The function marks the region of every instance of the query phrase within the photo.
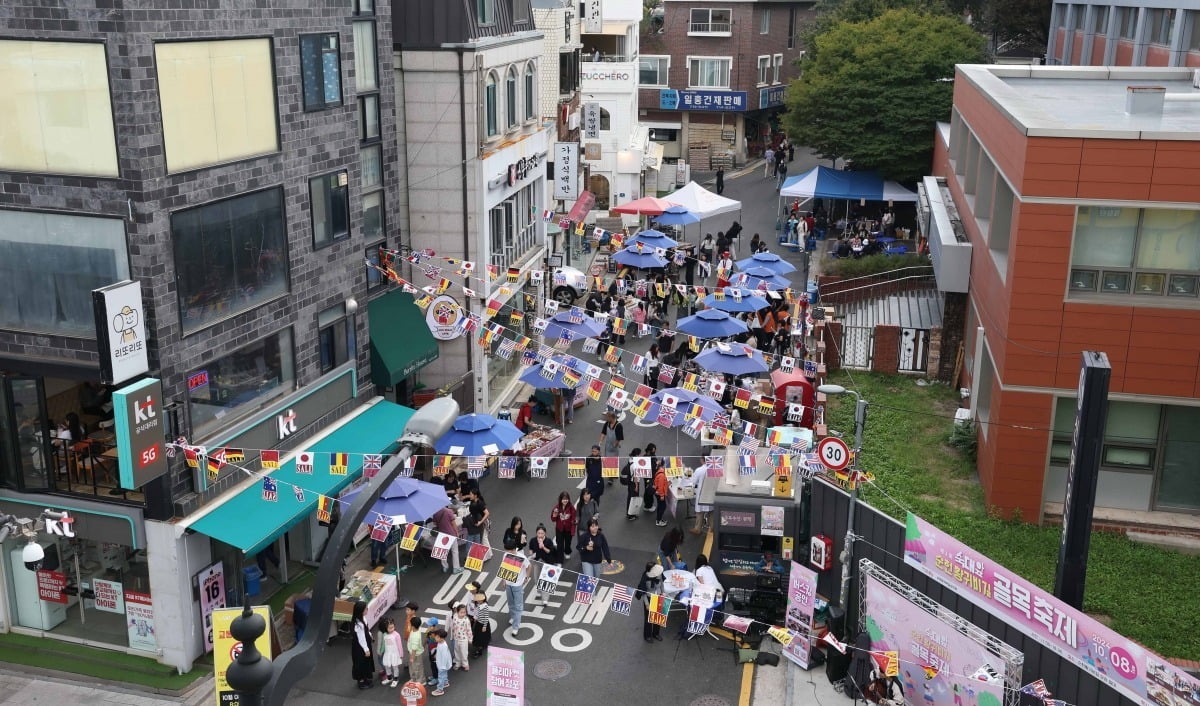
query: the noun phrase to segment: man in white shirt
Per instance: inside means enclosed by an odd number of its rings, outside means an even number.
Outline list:
[[[524,588],[530,577],[530,560],[521,552],[520,556],[525,559],[522,563],[521,568],[513,581],[507,581],[506,592],[510,617],[511,632],[515,633],[520,630],[524,601]]]

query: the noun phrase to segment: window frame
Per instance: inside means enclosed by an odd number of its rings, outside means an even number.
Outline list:
[[[1147,32],[1146,42],[1150,44],[1161,47],[1170,47],[1176,19],[1176,10],[1172,8],[1157,7],[1148,9]]]
[[[531,20],[529,11],[531,7],[521,0],[514,0],[512,5],[513,11],[512,19],[514,24],[518,25],[523,24],[529,24]]]
[[[317,360],[319,373],[323,375],[357,358],[357,344],[355,330],[355,315],[348,312],[344,300],[317,313],[314,318],[317,334],[316,339],[318,350]],[[325,337],[327,333],[332,335],[332,364],[326,366],[325,351]],[[335,317],[322,324],[322,318],[333,311]],[[338,331],[339,324],[342,328]],[[340,309],[340,315],[336,311]]]
[[[264,342],[273,337],[287,337],[286,354],[283,340],[278,344],[281,361],[281,376],[283,380],[275,394],[262,395],[252,399],[258,404],[246,404],[227,409],[238,410],[240,406],[246,408],[220,417],[214,417],[197,426],[194,421],[198,416],[192,410],[194,403],[190,391],[183,396],[187,405],[192,434],[198,438],[211,433],[213,429],[229,425],[235,421],[247,418],[267,407],[269,402],[286,396],[297,389],[296,358],[296,336],[293,325],[288,325],[262,336],[246,344],[224,352],[201,365],[188,370],[188,377],[213,366],[216,362],[224,360]],[[284,362],[290,362],[290,377],[283,374],[289,367]]]
[[[688,34],[694,36],[731,36],[733,19],[732,8],[689,8],[689,15]],[[713,13],[727,13],[728,20],[724,22],[713,21]],[[696,22],[696,12],[706,13],[708,19],[702,22]]]
[[[759,55],[757,58],[757,81],[756,86],[763,87],[768,86],[773,59],[771,55]]]
[[[318,112],[342,106],[344,102],[344,86],[342,81],[341,52],[340,34],[336,32],[312,33],[300,34],[297,40],[300,50],[301,85],[302,91],[301,101],[303,112]],[[319,73],[317,84],[321,90],[320,101],[310,101],[307,89],[308,82],[305,67],[305,39],[319,38],[316,67]],[[338,97],[336,102],[329,102],[326,98],[324,90],[326,76],[324,58],[328,53],[333,53],[336,57],[337,72]],[[334,39],[334,45],[331,50],[324,45],[324,41],[330,38]]]
[[[310,226],[312,233],[312,246],[314,251],[322,249],[341,241],[350,239],[352,230],[350,213],[349,182],[349,171],[345,168],[319,174],[308,179],[309,193]],[[339,191],[344,191],[344,207],[343,211],[346,215],[346,227],[343,233],[329,232],[327,240],[318,238],[313,186],[315,181],[328,179],[335,176],[339,182],[344,178],[345,184],[339,183],[337,187],[326,191],[327,197]],[[334,212],[332,197],[327,201],[328,207],[327,222],[332,223],[332,216]]]
[[[1200,52],[1200,9],[1186,11],[1185,18],[1185,31],[1187,35],[1184,39],[1184,50],[1191,52]]]
[[[523,78],[523,91],[524,117],[526,122],[536,121],[537,117],[538,107],[536,62],[530,61],[526,63]]]
[[[376,92],[357,96],[359,140],[361,144],[374,144],[382,141],[382,114],[380,108],[380,101],[381,95]],[[368,118],[370,112],[367,106],[374,101],[374,122],[376,134],[370,135],[367,127],[371,124]]]
[[[384,178],[385,173],[383,147],[382,143],[372,143],[360,147],[360,194],[361,228],[363,236],[370,240],[377,240],[386,239],[387,233],[386,198]],[[378,163],[378,182],[369,185],[366,180],[367,172],[365,168],[366,162],[364,155],[371,152],[377,152],[379,156]],[[378,198],[379,204],[379,218],[378,233],[368,232],[367,207],[368,200]]]
[[[377,27],[374,19],[351,21],[351,33],[353,44],[355,60],[355,75],[354,86],[356,94],[363,94],[371,92],[379,92],[381,84],[380,77],[379,48]],[[364,85],[362,81],[362,73],[359,69],[362,57],[365,53],[359,45],[356,29],[361,26],[369,26],[372,45],[369,65],[373,75],[372,79],[373,85]]]
[[[658,88],[665,88],[669,86],[669,74],[671,62],[671,55],[642,55],[638,57],[639,63],[639,87]],[[657,61],[659,68],[655,69],[656,78],[661,78],[663,82],[650,84],[641,82],[641,75],[642,73],[641,62],[646,60]]]
[[[1116,38],[1119,40],[1134,41],[1136,34],[1136,30],[1138,18],[1138,8],[1127,6],[1117,6],[1118,14],[1116,32]]]
[[[496,13],[495,0],[476,0],[476,21],[479,26],[490,26],[495,24],[496,20]]]
[[[778,53],[773,55],[773,69],[772,86],[781,83],[781,71],[783,64],[783,53]]]
[[[759,27],[759,35],[767,35],[770,33],[771,13],[771,8],[767,7],[760,8]]]
[[[498,76],[495,70],[489,70],[485,76],[484,87],[484,100],[480,102],[484,115],[484,133],[485,139],[491,139],[501,135],[499,119],[499,85]]]
[[[506,131],[512,130],[520,124],[518,107],[519,93],[519,76],[515,66],[509,66],[505,74],[504,114]]]
[[[786,48],[790,50],[795,48],[797,10],[794,6],[789,8],[788,32]]]
[[[387,283],[387,279],[382,272],[369,264],[364,264],[366,279],[366,287],[368,292],[372,292],[382,287]],[[364,259],[365,263],[373,263],[376,267],[380,266],[381,259],[379,256],[379,250],[386,247],[387,240],[381,240],[364,248]]]
[[[728,56],[693,56],[689,55],[687,58],[688,76],[688,89],[705,89],[730,90],[731,86],[732,62],[732,57]],[[717,61],[725,63],[724,74],[725,85],[706,85],[693,82],[693,62],[702,62],[705,61]]]
[[[376,0],[354,0],[354,16],[375,16],[376,12],[375,8]],[[369,4],[369,9],[365,9],[363,8]]]
[[[1093,10],[1091,33],[1099,35],[1103,35],[1107,34],[1110,17],[1111,6],[1105,5],[1094,5]]]
[[[1200,298],[1200,271],[1185,268],[1169,269],[1158,267],[1139,267],[1138,260],[1143,238],[1147,211],[1184,211],[1196,213],[1196,217],[1200,220],[1200,213],[1192,209],[1159,209],[1135,207],[1137,213],[1130,253],[1130,265],[1126,267],[1112,265],[1076,263],[1075,259],[1078,252],[1078,231],[1081,221],[1080,209],[1101,209],[1110,207],[1102,204],[1084,204],[1076,207],[1075,222],[1072,233],[1072,250],[1067,285],[1068,299],[1073,295],[1114,297],[1133,295],[1137,298],[1164,297],[1179,300]],[[1152,281],[1160,282],[1156,287],[1145,286]],[[1200,234],[1198,234],[1196,248],[1200,251]],[[1095,219],[1089,210],[1089,223]],[[1195,227],[1200,229],[1200,222]],[[1139,287],[1139,282],[1146,283]]]

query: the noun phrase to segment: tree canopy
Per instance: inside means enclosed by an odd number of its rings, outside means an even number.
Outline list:
[[[823,158],[847,158],[856,168],[877,170],[888,179],[911,182],[929,172],[935,122],[949,120],[955,63],[980,63],[985,60],[984,39],[958,18],[941,14],[929,14],[907,9],[892,9],[875,18],[860,22],[840,21],[813,38],[815,52],[801,64],[802,75],[792,83],[787,92],[787,130],[793,142],[810,146]]]

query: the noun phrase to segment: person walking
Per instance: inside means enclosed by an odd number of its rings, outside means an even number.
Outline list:
[[[503,547],[506,551],[513,552],[522,552],[527,544],[527,534],[523,528],[523,522],[520,517],[514,516],[511,521],[509,528],[505,530],[503,537]]]
[[[579,549],[582,566],[582,573],[592,577],[596,577],[600,574],[601,562],[611,564],[612,560],[608,543],[600,528],[598,520],[594,518],[589,521],[587,532],[581,537]]]
[[[454,668],[469,672],[469,654],[473,633],[470,619],[467,614],[467,605],[459,603],[454,606],[455,613],[450,622],[450,631],[453,642],[454,662]]]
[[[421,619],[414,615],[409,618],[409,634],[406,642],[409,664],[409,681],[415,682],[419,684],[425,684],[427,680],[424,668],[425,637],[421,627]]]
[[[555,544],[562,553],[564,560],[569,560],[571,556],[571,541],[578,531],[578,515],[567,491],[562,491],[558,497],[558,501],[552,510],[550,517],[555,529]]]
[[[631,452],[630,458],[622,467],[620,473],[620,482],[627,490],[627,504],[626,519],[631,521],[636,519],[641,510],[640,484],[639,479],[633,476],[632,467],[632,458],[639,457],[641,453],[641,448],[634,448]]]
[[[649,512],[655,510],[655,497],[653,479],[659,465],[659,461],[656,456],[657,452],[656,444],[648,442],[643,455],[649,458],[651,477],[643,482],[643,511]]]
[[[571,387],[567,387],[562,390],[562,400],[565,424],[573,424],[575,412],[575,405],[577,394],[577,388]]]
[[[585,460],[585,488],[590,491],[593,499],[598,507],[600,503],[600,499],[605,489],[604,479],[602,475],[602,461],[599,445],[592,445],[590,454]]]
[[[716,193],[720,196],[723,192],[725,187],[724,180],[724,170],[723,166],[719,166],[716,173],[715,184]]]
[[[435,523],[437,532],[459,538],[458,516],[450,507],[445,507],[435,512],[432,518]],[[454,574],[461,574],[463,570],[460,565],[459,547],[457,545],[447,553],[447,558],[440,559],[444,574],[450,572],[452,565]]]
[[[656,525],[661,527],[668,525],[664,518],[667,505],[667,499],[669,484],[664,468],[660,466],[655,469],[653,477],[653,486],[656,503]]]
[[[581,492],[579,500],[576,506],[576,514],[578,523],[580,538],[587,533],[588,526],[593,519],[598,518],[599,512],[598,505],[594,499],[589,489],[586,486]]]
[[[604,456],[620,456],[620,445],[624,440],[624,432],[622,424],[618,421],[618,413],[610,408],[607,414],[606,420],[601,430],[599,442],[602,446]],[[600,493],[594,493],[598,503],[600,499]]]
[[[661,594],[661,588],[663,568],[654,562],[647,562],[635,592],[635,598],[643,603],[644,611],[643,638],[645,642],[651,642],[655,640],[661,641],[660,626],[651,623],[649,618],[650,612],[649,608],[650,596]]]
[[[777,190],[781,189],[784,182],[786,181],[788,172],[788,162],[785,160],[781,160],[777,166]]]
[[[556,546],[554,541],[548,534],[545,525],[539,524],[535,530],[535,535],[529,546],[531,558],[543,564],[562,565],[562,557]],[[530,603],[548,603],[552,592],[536,592],[530,598]]]
[[[509,621],[512,635],[520,630],[524,603],[524,588],[530,577],[530,563],[527,558],[522,563],[516,577],[511,581],[506,582],[506,594],[510,616]],[[518,553],[524,558],[524,551]]]
[[[395,621],[390,618],[385,618],[379,640],[380,661],[385,673],[385,677],[381,684],[394,688],[399,685],[401,667],[404,663],[405,648],[403,634],[396,629]]]
[[[764,153],[764,178],[769,178],[774,174],[775,158],[775,152],[772,147],[768,146]]]
[[[352,677],[356,680],[359,689],[370,689],[373,685],[373,675],[375,670],[373,646],[373,637],[364,617],[367,606],[367,602],[359,600],[355,602],[352,613],[352,624],[353,638],[351,642],[352,656]]]

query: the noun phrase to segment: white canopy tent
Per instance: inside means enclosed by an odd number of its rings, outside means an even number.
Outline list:
[[[712,216],[736,211],[740,213],[742,205],[740,201],[724,197],[707,190],[695,182],[691,180],[687,185],[676,191],[661,197],[665,200],[683,206],[702,219]]]

